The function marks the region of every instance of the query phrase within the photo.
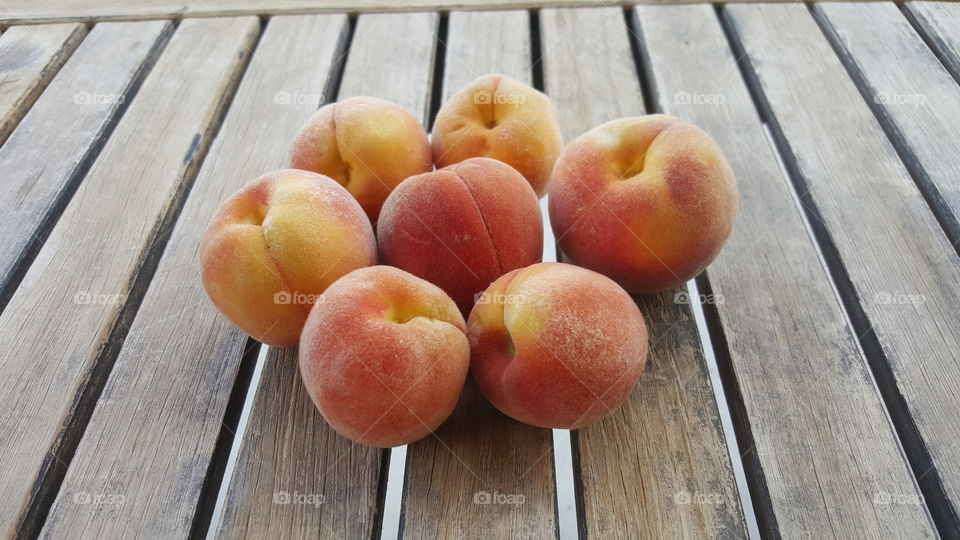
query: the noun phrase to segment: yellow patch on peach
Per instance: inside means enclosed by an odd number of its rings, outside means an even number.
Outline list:
[[[408,177],[428,171],[433,167],[429,144],[425,130],[411,113],[388,101],[370,97],[353,97],[323,107],[313,114],[298,134],[291,148],[291,167],[328,175],[345,187],[357,200],[372,222],[376,223],[382,204],[394,187]]]
[[[261,177],[234,194],[218,209],[202,239],[200,251],[201,277],[206,291],[216,307],[234,324],[258,340],[273,346],[288,346],[296,344],[313,300],[333,282],[348,272],[375,263],[375,243],[371,226],[362,210],[344,189],[330,178],[304,171],[288,169],[273,172]]]
[[[547,96],[520,81],[501,75],[490,74],[478,78],[450,98],[439,110],[432,132],[432,156],[438,168],[476,157],[487,157],[507,163],[523,175],[539,197],[546,192],[553,165],[562,148],[562,139],[555,109]]]

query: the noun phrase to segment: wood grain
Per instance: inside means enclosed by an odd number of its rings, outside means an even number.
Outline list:
[[[83,24],[69,23],[35,26],[13,27],[6,30],[0,38],[0,145],[4,142],[48,83],[83,39],[87,32]]]
[[[194,20],[182,22],[59,221],[0,317],[0,337],[6,345],[0,353],[0,424],[0,455],[5,466],[0,472],[0,534],[11,535],[49,474],[61,474],[100,385],[132,314],[128,300],[135,304],[143,290],[138,290],[137,275],[149,262],[152,246],[163,239],[170,225],[170,211],[197,170],[223,107],[224,94],[234,85],[260,26],[256,18]],[[97,512],[108,513],[111,507],[97,505]]]
[[[903,4],[903,13],[911,19],[917,30],[927,41],[956,80],[960,83],[960,4],[949,2],[910,1]]]
[[[526,10],[507,11],[459,11],[449,13],[441,97],[444,102],[475,79],[489,73],[500,73],[532,85],[532,63],[530,16]]]
[[[207,299],[198,276],[197,242],[218,205],[243,185],[265,172],[287,166],[288,144],[305,119],[315,110],[347,31],[347,18],[343,15],[273,17],[265,29],[218,134],[201,169],[119,355],[48,518],[45,535],[58,538],[73,530],[84,530],[101,537],[146,536],[182,537],[188,535],[247,337],[221,317]],[[74,493],[122,493],[126,503],[104,516],[94,506],[71,504]]]
[[[439,22],[439,14],[424,12],[399,15],[385,14],[369,14],[358,18],[351,47],[339,90],[339,99],[362,95],[381,97],[402,106],[419,119],[425,119],[428,113]]]
[[[556,503],[551,432],[519,423],[503,415],[488,403],[470,377],[452,417],[433,435],[408,446],[401,522],[403,538],[546,538],[556,535]],[[495,11],[491,12],[455,12],[450,14],[442,93],[445,100],[480,75],[497,72],[532,84],[529,13],[522,11]],[[509,500],[519,504],[502,504]]]
[[[960,260],[897,154],[805,6],[728,6],[724,11],[731,31],[748,55],[750,76],[762,97],[760,104],[768,118],[799,190],[799,196],[811,209],[811,223],[820,240],[868,356],[874,363],[874,372],[935,520],[948,529],[958,529],[956,506],[960,490],[960,429],[955,420],[960,414],[956,390],[960,380],[960,266]],[[887,505],[877,505],[876,512],[893,512]]]
[[[378,495],[382,475],[381,467],[386,467],[386,451],[353,443],[340,436],[328,426],[312,402],[300,378],[296,349],[270,349],[267,355],[230,485],[217,538],[377,538],[380,514]]]
[[[707,271],[714,305],[727,346],[741,422],[748,428],[742,445],[761,532],[771,537],[843,538],[864,537],[918,538],[935,536],[930,519],[922,505],[876,505],[888,495],[922,500],[867,364],[857,346],[855,331],[849,326],[786,179],[782,173],[713,8],[707,5],[686,7],[646,6],[635,9],[656,91],[664,112],[680,117],[704,129],[718,142],[733,167],[742,198],[736,226],[724,249]]]
[[[743,513],[691,305],[684,301],[686,290],[682,289],[635,297],[649,328],[651,344],[646,370],[627,402],[610,416],[597,423],[573,432],[574,462],[579,465],[581,535],[598,538],[738,538],[746,535]],[[569,138],[610,120],[645,113],[622,9],[607,8],[586,10],[542,10],[541,15],[545,86],[560,111],[565,133]]]
[[[900,153],[901,157],[933,205],[953,244],[960,245],[960,182],[956,182],[960,174],[960,88],[894,3],[845,4],[824,3],[813,5],[815,14],[864,96]]]
[[[0,150],[0,178],[4,178],[4,188],[0,196],[0,308],[9,294],[23,263],[41,243],[46,231],[71,196],[87,167],[96,156],[127,102],[132,98],[133,88],[148,68],[163,41],[157,39],[171,29],[170,23],[165,21],[136,23],[102,23],[94,28],[52,81]]]
[[[277,14],[335,12],[404,12],[438,10],[501,9],[589,6],[623,6],[624,2],[605,0],[407,0],[400,2],[393,0],[141,0],[134,2],[127,0],[72,0],[68,3],[61,0],[5,0],[0,16],[0,24],[16,24],[70,20],[99,20],[173,18],[184,16],[220,16],[250,14]],[[703,0],[643,0],[648,3],[699,3]],[[793,2],[798,0],[766,0],[773,2]],[[731,0],[736,3],[755,0]]]
[[[281,537],[367,538],[378,536],[382,513],[379,496],[383,488],[381,475],[387,466],[388,452],[353,443],[334,432],[313,405],[300,379],[295,350],[270,348],[262,369],[261,382],[253,399],[248,425],[240,445],[236,466],[227,491],[224,513],[217,532],[218,537],[276,538]],[[339,92],[340,98],[361,94],[388,99],[417,114],[423,115],[432,85],[435,32],[439,17],[435,14],[361,15],[357,22]],[[409,51],[409,58],[401,58],[400,50]],[[311,501],[323,501],[312,507]]]

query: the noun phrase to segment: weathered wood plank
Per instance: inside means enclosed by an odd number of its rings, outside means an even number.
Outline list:
[[[219,537],[271,538],[276,537],[368,538],[378,536],[381,516],[379,493],[383,488],[381,475],[387,464],[388,452],[356,444],[336,434],[315,408],[300,379],[295,349],[270,349],[266,360],[226,497],[224,514],[217,531]],[[436,14],[411,13],[384,15],[362,15],[358,19],[339,92],[341,98],[363,93],[390,100],[423,117],[432,84],[435,33],[439,18]]]
[[[0,429],[0,460],[6,465],[0,472],[0,534],[11,535],[21,524],[31,502],[46,497],[44,480],[50,475],[61,475],[66,465],[58,453],[70,454],[121,339],[141,292],[137,276],[155,254],[151,248],[165,237],[174,208],[203,156],[224,104],[224,94],[234,85],[260,26],[256,17],[238,19],[187,20],[181,24],[67,208],[0,317],[0,337],[5,345],[0,353]],[[99,512],[109,512],[111,507],[98,505]]]
[[[683,7],[640,7],[636,9],[654,86],[664,111],[688,120],[709,132],[723,149],[734,170],[742,196],[738,222],[726,246],[708,270],[712,303],[719,317],[738,394],[740,420],[748,432],[743,447],[761,531],[772,537],[909,537],[934,536],[931,521],[922,505],[876,506],[886,496],[921,498],[865,359],[858,350],[855,331],[848,325],[787,182],[783,175],[715,13],[710,5]]]
[[[171,29],[170,23],[165,21],[136,23],[104,23],[96,26],[66,63],[0,149],[0,178],[4,178],[4,188],[0,193],[0,306],[12,291],[16,275],[42,241],[46,228],[50,226],[75,189],[86,167],[94,159],[144,71],[148,69],[163,40],[157,40]]]
[[[220,16],[250,14],[276,14],[336,12],[401,12],[439,10],[506,9],[611,5],[623,6],[624,2],[605,0],[497,0],[407,0],[400,2],[393,0],[157,0],[134,2],[126,0],[73,0],[66,2],[59,0],[5,0],[0,19],[0,24],[15,24],[69,20],[99,20],[173,18],[184,16]],[[680,3],[699,3],[704,0],[644,0],[649,3],[675,4]],[[798,0],[766,0],[773,2],[794,2]],[[754,0],[729,0],[733,2],[742,2]]]
[[[932,204],[953,244],[960,244],[960,184],[957,180],[960,176],[960,87],[926,45],[894,3],[837,4],[831,3],[814,4],[814,13],[857,83],[862,93],[899,151],[902,159],[918,181]]]
[[[51,79],[86,35],[86,27],[81,24],[70,23],[35,26],[13,27],[6,30],[0,38],[0,145],[4,142]]]
[[[386,99],[402,106],[419,119],[425,119],[429,112],[430,96],[439,20],[438,13],[403,13],[403,17],[375,13],[358,18],[353,41],[357,46],[351,47],[339,90],[339,99],[362,95],[367,95]]]
[[[556,535],[556,494],[554,484],[551,432],[519,423],[503,415],[488,403],[470,377],[451,418],[433,435],[408,446],[401,522],[403,538],[467,538],[481,536],[499,538],[546,538]],[[498,72],[532,84],[529,14],[525,11],[489,11],[450,13],[442,95],[446,99],[477,77],[487,73]],[[502,504],[505,499],[522,504]]]
[[[733,538],[747,535],[737,487],[691,306],[683,301],[685,288],[654,295],[635,296],[652,336],[646,371],[626,403],[605,420],[572,433],[581,489],[581,533],[596,538]],[[566,137],[572,138],[599,124],[620,117],[644,114],[644,107],[622,10],[616,8],[582,10],[542,10],[541,15],[545,87],[562,113]]]
[[[507,11],[460,11],[449,13],[441,97],[444,102],[476,78],[489,73],[500,73],[532,85],[532,62],[530,15],[526,10]]]
[[[905,14],[911,18],[917,29],[926,39],[955,79],[960,83],[960,4],[948,2],[911,1],[903,4]]]
[[[348,23],[345,15],[274,17],[269,22],[184,207],[62,485],[60,495],[50,512],[44,534],[51,537],[67,536],[69,531],[82,530],[99,537],[185,537],[189,532],[247,338],[225,320],[208,301],[198,278],[197,242],[218,205],[235,190],[265,172],[287,166],[288,143],[318,104],[337,54],[341,54]],[[123,495],[125,504],[104,515],[93,505],[73,504],[76,493],[111,493]]]
[[[822,243],[862,343],[873,364],[874,371],[934,519],[945,528],[958,529],[957,507],[960,490],[960,427],[956,422],[960,409],[956,391],[960,375],[960,260],[885,134],[805,6],[750,5],[725,7],[726,20],[749,59],[749,75],[756,83],[761,106],[768,118],[804,201],[811,207],[812,225]],[[908,494],[894,494],[895,501],[917,504]],[[877,504],[876,512],[892,512],[890,508]]]
[[[309,397],[300,378],[296,349],[269,348],[230,485],[217,536],[224,538],[376,538],[374,531],[379,525],[378,491],[381,487],[381,468],[386,466],[386,451],[353,443],[340,436],[327,425]]]

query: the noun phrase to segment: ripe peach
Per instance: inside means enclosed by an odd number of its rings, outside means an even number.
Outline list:
[[[539,261],[542,255],[543,231],[537,197],[521,175],[504,163],[489,158],[472,158],[440,170],[412,177],[401,184],[386,201],[377,227],[379,246],[385,262],[436,284],[454,299],[464,315],[468,314],[477,294],[504,273]]]
[[[389,266],[375,266],[351,272],[329,287],[312,309],[300,341],[299,363],[303,381],[313,401],[330,425],[340,434],[359,443],[382,447],[398,446],[421,438],[438,428],[454,410],[469,368],[469,347],[465,334],[465,322],[452,300],[437,287],[404,271]]]
[[[718,145],[703,131],[672,116],[652,115],[611,121],[587,132],[570,143],[557,160],[549,200],[550,221],[559,245],[571,262],[607,275],[631,292],[652,292],[673,288],[696,276],[715,258],[731,231],[738,206],[738,192],[732,170]]]
[[[349,271],[375,263],[376,249],[372,228],[361,208],[345,189],[328,177],[306,171],[287,169],[268,173],[247,185],[224,202],[215,214],[203,237],[200,248],[200,265],[203,284],[214,305],[235,325],[260,341],[273,346],[291,346],[297,343],[314,298],[325,290],[330,284]]]
[[[581,427],[602,418],[621,404],[630,394],[643,370],[647,351],[647,332],[643,317],[630,295],[606,276],[576,266],[560,263],[541,263],[507,273],[492,284],[484,293],[469,316],[467,332],[471,348],[471,372],[488,400],[503,413],[523,422],[539,427],[572,429]]]
[[[430,171],[432,167],[429,143],[424,129],[413,115],[399,106],[387,101],[371,97],[353,97],[322,107],[312,115],[295,138],[290,155],[291,167],[315,172],[329,176],[341,184],[357,199],[372,223],[376,223],[382,204],[393,188],[409,176]]]
[[[473,157],[489,157],[509,164],[524,176],[539,197],[545,193],[552,168],[562,148],[562,138],[555,109],[547,96],[521,82],[502,75],[489,74],[478,78],[449,99],[438,112],[432,132],[432,149],[434,161],[439,168]]]

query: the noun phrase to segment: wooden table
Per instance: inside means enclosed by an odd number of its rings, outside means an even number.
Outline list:
[[[493,11],[274,14],[247,4],[233,16],[171,18],[179,13],[217,15],[203,4],[110,12],[106,0],[59,12],[52,2],[7,1],[0,47],[0,355],[0,535],[9,536],[132,538],[203,536],[374,538],[396,527],[404,538],[539,538],[580,535],[592,538],[740,538],[757,531],[765,538],[915,538],[960,536],[960,224],[960,5],[943,3],[706,4]],[[405,448],[405,464],[394,453],[355,445],[331,432],[301,387],[293,350],[266,350],[227,323],[206,299],[197,274],[197,242],[217,204],[250,179],[286,164],[287,144],[306,117],[322,103],[361,93],[391,99],[429,123],[442,101],[479,74],[497,71],[526,81],[548,92],[558,108],[566,140],[612,118],[655,112],[673,113],[702,127],[720,143],[735,170],[742,196],[737,226],[721,255],[690,288],[636,298],[652,331],[648,369],[629,401],[609,419],[569,434],[572,450],[553,447],[568,435],[521,425],[499,414],[470,385],[455,415],[436,434]],[[85,24],[92,18],[146,20]],[[544,258],[558,256],[551,241]]]

